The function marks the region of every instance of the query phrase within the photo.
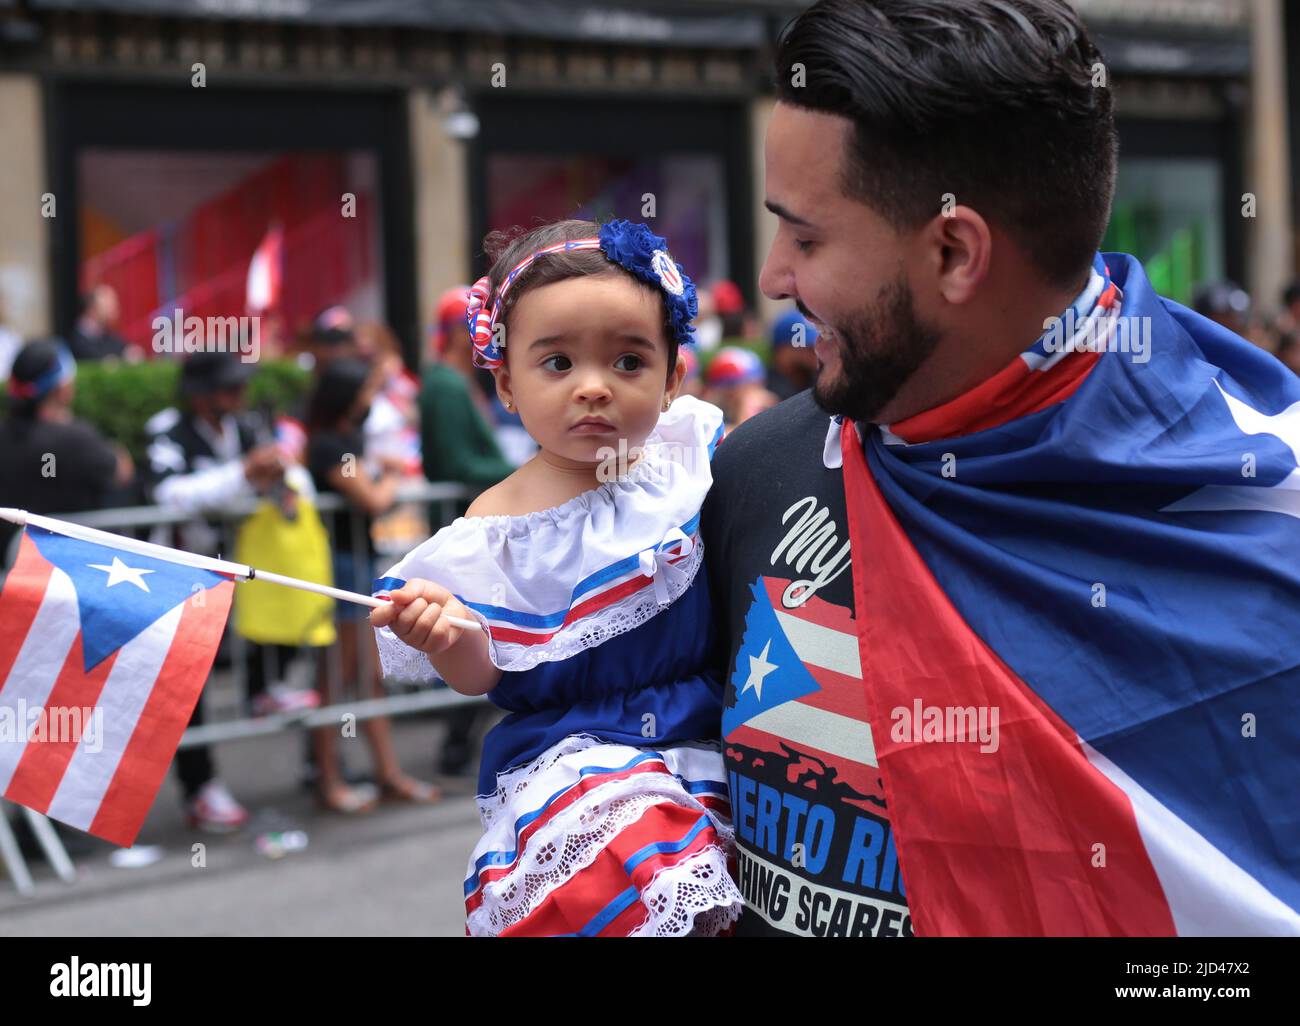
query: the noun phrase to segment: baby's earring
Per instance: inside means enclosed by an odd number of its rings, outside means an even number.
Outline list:
[[[508,400],[504,400],[504,409],[508,412],[512,410],[512,402]]]
[[[669,410],[671,403],[671,398],[666,397],[662,408],[665,413]]]

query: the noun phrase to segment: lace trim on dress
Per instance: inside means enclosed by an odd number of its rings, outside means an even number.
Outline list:
[[[396,682],[425,683],[440,679],[425,653],[401,641],[392,631],[389,626],[374,631],[384,679]]]
[[[591,734],[572,734],[558,742],[531,761],[501,770],[497,775],[498,788],[490,795],[478,795],[476,801],[481,821],[485,829],[491,826],[494,820],[503,810],[516,808],[516,799],[538,778],[567,756],[596,747],[608,747],[611,743]],[[677,750],[695,748],[709,752],[720,751],[718,744],[679,742],[669,746]],[[634,749],[631,745],[622,747],[642,752],[660,751],[653,748]]]
[[[729,873],[726,852],[711,844],[682,862],[660,870],[640,894],[640,900],[649,912],[646,921],[628,935],[633,936],[717,936],[737,923],[743,909],[743,899]]]
[[[729,848],[735,843],[731,826],[696,800],[671,776],[658,774],[653,777],[615,778],[598,786],[549,821],[531,837],[509,874],[481,886],[482,903],[468,915],[467,926],[472,936],[496,936],[520,922],[540,906],[547,896],[592,864],[611,839],[635,822],[652,806],[665,802],[696,809],[708,815],[722,843]],[[670,924],[682,918],[674,908],[698,905],[712,889],[719,888],[727,905],[741,897],[725,870],[721,875],[725,885],[713,873],[707,876],[707,885],[693,890],[684,877],[669,877],[658,892],[669,895],[656,922]],[[683,890],[678,899],[679,882]]]

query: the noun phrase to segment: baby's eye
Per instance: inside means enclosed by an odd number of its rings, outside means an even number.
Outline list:
[[[624,354],[618,358],[615,364],[615,368],[626,371],[635,371],[641,368],[644,364],[643,358],[635,354]],[[630,365],[626,362],[630,361]]]
[[[555,354],[543,359],[541,366],[545,369],[560,372],[570,369],[572,365],[568,357],[560,354]]]

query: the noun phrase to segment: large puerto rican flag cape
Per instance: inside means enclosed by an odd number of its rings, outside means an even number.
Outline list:
[[[131,846],[155,797],[208,676],[230,608],[234,581],[222,574],[71,537],[29,524],[0,598],[0,796],[122,846]]]
[[[878,762],[918,935],[1263,935],[1300,933],[1300,381],[1272,357],[1217,325],[1155,294],[1137,261],[1112,253],[1097,263],[1081,312],[1112,350],[1038,343],[992,380],[949,403],[888,427],[838,426],[850,517],[861,659]],[[996,709],[997,745],[921,736],[901,710]]]

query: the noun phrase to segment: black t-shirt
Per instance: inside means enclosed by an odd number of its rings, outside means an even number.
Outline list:
[[[128,345],[120,338],[110,333],[104,333],[97,335],[85,335],[79,330],[75,330],[67,339],[68,346],[75,360],[82,361],[91,361],[104,359],[109,357],[122,358]]]
[[[307,447],[307,466],[318,493],[339,494],[327,478],[331,470],[342,467],[347,474],[349,466],[359,475],[367,473],[363,462],[364,438],[361,431],[346,432],[324,431],[315,433],[310,437]],[[322,514],[322,518],[331,533],[333,550],[337,553],[353,554],[354,548],[352,518],[360,518],[362,539],[367,552],[373,557],[376,553],[371,534],[372,517],[348,503],[347,508],[339,513]]]
[[[88,423],[78,420],[62,423],[9,417],[0,424],[0,506],[14,507],[41,514],[75,513],[99,508],[114,486],[117,458],[112,446]],[[6,522],[0,522],[0,561],[17,527]]]
[[[714,483],[705,503],[701,527],[717,629],[714,669],[725,679],[723,738],[739,854],[740,884],[747,905],[737,933],[831,936],[910,936],[912,930],[868,722],[857,635],[842,472],[823,463],[830,420],[805,391],[738,427],[718,447],[713,463]],[[838,455],[838,427],[832,449]]]

